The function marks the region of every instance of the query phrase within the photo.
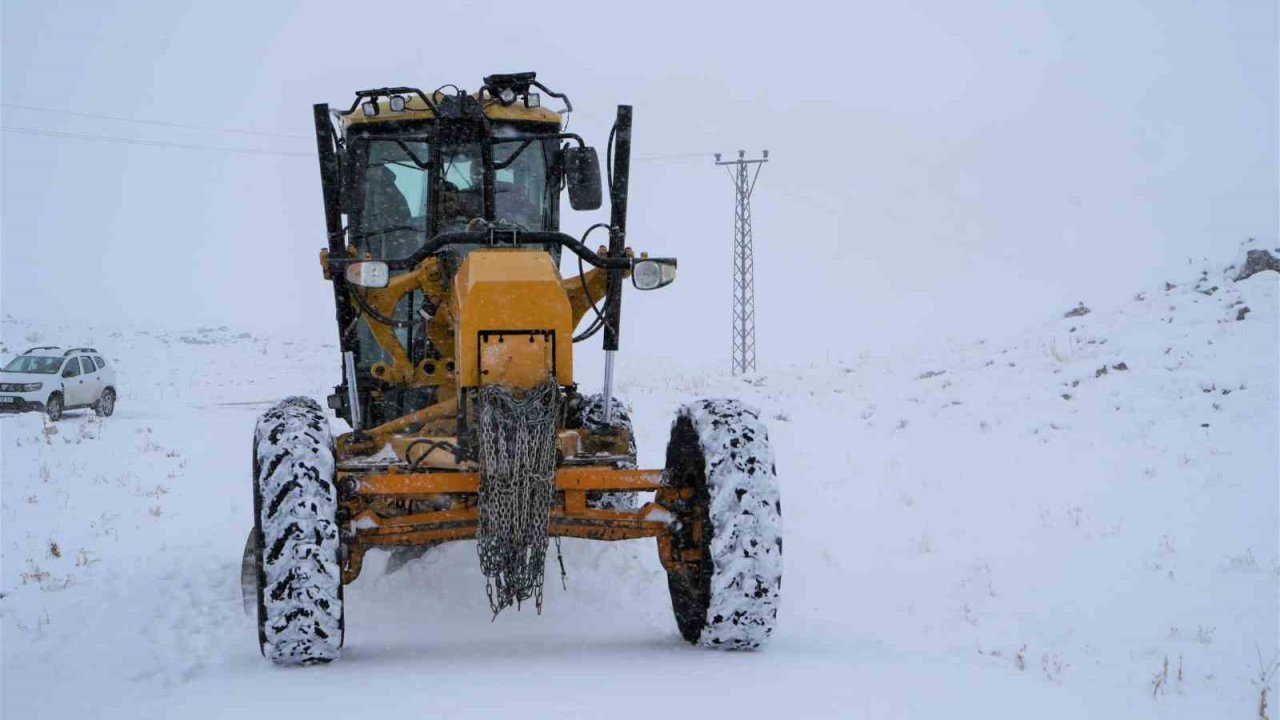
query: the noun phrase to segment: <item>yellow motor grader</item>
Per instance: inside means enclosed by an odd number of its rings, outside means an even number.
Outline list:
[[[625,242],[632,109],[619,105],[608,145],[607,181],[611,218],[578,238],[559,232],[562,190],[576,211],[601,208],[603,192],[598,153],[563,125],[572,103],[528,73],[489,75],[474,93],[448,85],[430,93],[409,86],[363,90],[346,110],[313,107],[328,240],[320,255],[321,271],[333,285],[343,376],[327,405],[352,428],[334,439],[321,406],[308,398],[289,397],[258,419],[253,448],[254,527],[246,544],[242,576],[248,604],[256,605],[260,646],[265,657],[281,665],[327,662],[337,658],[344,639],[343,586],[356,580],[369,548],[410,554],[454,539],[475,541],[492,612],[530,601],[540,609],[548,537],[617,540],[653,537],[668,578],[675,618],[683,638],[704,646],[749,649],[760,645],[775,627],[781,576],[781,517],[772,453],[757,412],[733,400],[701,400],[682,406],[673,425],[665,469],[638,469],[628,406],[612,396],[613,356],[618,347],[623,280],[645,291],[674,281],[677,261],[634,253]],[[602,393],[583,394],[574,373],[574,345],[602,332],[606,367]],[[585,243],[599,229],[608,239],[594,250]],[[567,254],[575,256],[576,272],[560,273]],[[544,97],[564,103],[559,113],[543,106]]]

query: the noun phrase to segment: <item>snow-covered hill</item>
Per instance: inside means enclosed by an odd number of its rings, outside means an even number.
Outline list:
[[[274,668],[258,657],[253,624],[241,609],[237,564],[251,518],[249,441],[256,415],[286,394],[325,395],[339,374],[331,338],[264,338],[219,327],[167,334],[126,328],[34,328],[18,317],[3,321],[3,356],[39,341],[93,342],[116,362],[122,385],[116,416],[105,420],[78,411],[52,427],[33,415],[0,418],[3,716],[67,718],[392,716],[419,717],[722,717],[1258,717],[1263,675],[1276,657],[1280,590],[1277,273],[1265,272],[1236,284],[1217,270],[1144,291],[1122,306],[1072,312],[1016,337],[923,349],[909,356],[770,368],[748,379],[693,372],[668,359],[623,353],[620,391],[634,403],[643,466],[660,466],[670,421],[679,403],[697,396],[738,396],[760,407],[771,428],[783,487],[787,537],[784,594],[778,634],[762,652],[730,654],[699,651],[678,639],[653,543],[564,542],[567,590],[549,580],[544,614],[508,612],[491,623],[473,543],[447,545],[389,576],[376,552],[348,593],[347,644],[340,663],[298,670]]]

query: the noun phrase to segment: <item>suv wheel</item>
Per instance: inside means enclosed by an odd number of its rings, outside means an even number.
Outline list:
[[[98,401],[94,407],[96,414],[101,417],[108,417],[113,414],[116,398],[115,391],[110,388],[106,388],[103,392]]]
[[[56,422],[61,418],[63,410],[63,399],[61,393],[55,393],[51,395],[46,404],[46,413],[51,421]]]

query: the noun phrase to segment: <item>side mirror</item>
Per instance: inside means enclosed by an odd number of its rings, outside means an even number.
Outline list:
[[[385,262],[375,261],[368,261],[364,262],[357,262],[347,266],[345,273],[346,280],[353,285],[369,288],[385,288],[389,281],[389,268]]]
[[[75,373],[71,370],[65,370],[62,374],[62,378],[68,378],[75,377]]]
[[[575,210],[595,210],[600,208],[602,204],[601,176],[598,155],[593,147],[579,147],[577,148],[565,148],[562,152],[562,158],[571,207]]]
[[[675,258],[647,258],[636,261],[633,265],[632,274],[633,286],[639,290],[651,290],[661,288],[674,282],[676,275],[677,262]]]

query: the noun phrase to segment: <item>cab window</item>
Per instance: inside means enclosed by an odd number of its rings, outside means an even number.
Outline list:
[[[66,377],[78,377],[81,373],[80,367],[77,358],[70,358],[65,365],[63,376]]]
[[[507,224],[531,231],[542,231],[550,228],[550,196],[548,188],[544,143],[540,141],[524,141],[516,133],[511,139],[493,144],[495,199],[494,218],[501,224]],[[459,144],[445,147],[441,153],[443,183],[439,207],[441,232],[466,230],[473,219],[484,217],[483,196],[483,170],[480,145],[475,144]]]
[[[96,363],[97,368],[101,370],[101,369],[105,368],[106,364],[105,360],[99,356],[93,356]]]
[[[90,357],[82,356],[78,359],[81,365],[82,374],[90,374],[96,372],[96,369]]]
[[[495,217],[532,231],[549,230],[550,197],[547,191],[547,170],[544,153],[543,143],[535,141],[526,144],[519,142],[504,142],[494,144],[495,181]]]
[[[352,236],[358,248],[379,259],[392,260],[407,257],[419,248],[425,240],[429,206],[428,144],[421,141],[378,139],[370,139],[364,182],[364,200],[356,233]]]

